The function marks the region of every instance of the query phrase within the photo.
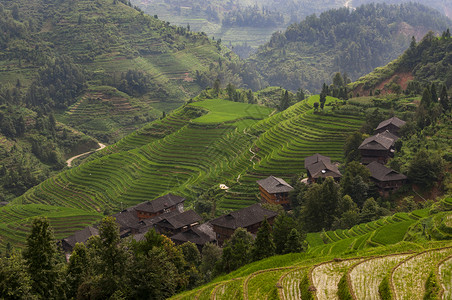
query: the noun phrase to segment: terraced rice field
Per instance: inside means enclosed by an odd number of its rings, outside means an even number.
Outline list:
[[[442,260],[452,255],[452,247],[439,250],[435,250],[424,252],[412,257],[408,258],[397,266],[394,269],[391,276],[391,282],[395,299],[408,300],[423,299],[425,291],[425,283],[430,272],[436,270],[437,264]]]
[[[438,269],[439,279],[441,282],[441,286],[443,290],[443,298],[441,299],[452,299],[452,256],[447,258],[440,264]]]
[[[242,300],[243,298],[243,286],[244,278],[238,278],[228,281],[224,282],[216,286],[212,291],[210,297],[210,299],[214,299],[218,300],[222,299],[227,300],[233,299]]]
[[[15,204],[42,204],[74,208],[90,212],[101,213],[108,208],[113,211],[158,197],[169,192],[185,196],[188,200],[197,198],[201,193],[209,189],[218,190],[219,184],[223,183],[231,188],[227,191],[216,191],[218,213],[248,206],[259,200],[256,180],[272,175],[281,176],[287,179],[303,170],[304,158],[317,152],[331,156],[333,160],[342,157],[342,145],[348,132],[356,130],[362,123],[361,118],[338,115],[313,115],[312,103],[317,98],[313,97],[294,106],[281,113],[267,117],[273,110],[255,105],[213,99],[184,106],[162,120],[157,121],[128,136],[116,144],[95,155],[91,161],[62,173],[42,183],[14,201]],[[253,124],[245,129],[239,129],[234,125],[246,119],[253,119]]]
[[[341,278],[349,267],[363,259],[349,259],[351,260],[334,261],[322,264],[316,267],[312,270],[310,275],[312,279],[312,282],[316,289],[316,298],[319,300],[323,300],[338,299],[337,293],[338,289],[338,284]]]
[[[243,284],[243,299],[278,299],[278,290],[277,283],[282,274],[286,273],[288,268],[278,268],[276,269],[263,270],[252,274],[246,278]]]
[[[279,299],[301,299],[301,295],[299,286],[302,278],[306,272],[306,268],[296,268],[285,273],[281,276],[277,284],[279,291]]]
[[[410,256],[412,254],[400,254],[396,255],[392,255],[374,258],[369,259],[357,264],[349,269],[348,274],[349,282],[351,283],[351,287],[357,299],[364,300],[379,299],[379,294],[378,289],[380,284],[383,279],[393,267]]]
[[[54,230],[55,237],[59,239],[69,236],[74,232],[82,229],[98,221],[102,215],[98,213],[86,211],[78,209],[35,204],[28,205],[10,205],[0,208],[0,244],[4,245],[8,243],[17,246],[24,246],[32,223],[32,218],[40,216],[44,216],[48,218],[50,223]]]

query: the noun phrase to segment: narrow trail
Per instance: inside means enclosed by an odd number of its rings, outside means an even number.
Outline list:
[[[93,153],[103,149],[107,146],[101,143],[98,143],[99,147],[99,148],[92,151],[90,151],[74,156],[70,158],[66,161],[68,167],[72,167],[72,162],[73,160],[85,155]]]

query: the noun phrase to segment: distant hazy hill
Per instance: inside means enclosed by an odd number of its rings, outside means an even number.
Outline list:
[[[276,85],[295,90],[299,88],[305,88],[315,91],[319,89],[324,82],[329,82],[334,72],[345,72],[353,79],[371,71],[376,67],[386,64],[400,55],[409,45],[412,36],[420,38],[430,30],[441,32],[452,24],[450,20],[436,11],[419,4],[410,3],[400,5],[372,4],[361,6],[354,10],[344,8],[327,11],[318,16],[310,16],[300,23],[289,26],[285,32],[279,32],[274,34],[269,42],[260,48],[256,55],[252,56],[251,61],[270,85]]]

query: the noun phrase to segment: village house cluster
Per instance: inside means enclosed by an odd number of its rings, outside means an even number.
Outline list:
[[[367,167],[370,171],[371,179],[375,184],[379,192],[383,196],[388,196],[390,192],[397,190],[406,183],[407,177],[385,166],[389,158],[393,157],[395,152],[395,144],[399,137],[399,133],[400,129],[406,122],[396,117],[393,117],[380,123],[375,130],[376,134],[365,139],[358,148],[361,155],[361,163]],[[338,164],[332,163],[330,158],[317,153],[304,159],[304,166],[307,172],[307,177],[301,181],[307,184],[315,183],[330,176],[338,183],[342,175],[338,168]],[[272,204],[280,204],[286,209],[290,209],[290,203],[288,198],[289,192],[294,189],[287,182],[280,178],[272,176],[258,181],[262,202]]]
[[[255,235],[265,219],[272,225],[277,215],[276,212],[263,208],[260,203],[227,214],[205,223],[201,224],[202,218],[193,210],[184,211],[184,204],[185,198],[172,194],[168,194],[151,201],[147,201],[126,209],[114,215],[120,231],[121,238],[131,236],[138,241],[143,239],[146,232],[152,228],[158,232],[167,236],[177,245],[192,241],[201,250],[204,245],[209,242],[215,243],[221,246],[229,239],[237,228],[243,228]],[[396,117],[380,122],[376,130],[376,134],[364,140],[359,147],[362,159],[361,163],[369,169],[372,179],[382,195],[387,195],[391,191],[398,190],[406,181],[407,177],[383,165],[393,156],[395,151],[395,143],[399,138],[399,130],[406,123]],[[261,196],[262,203],[276,204],[280,205],[286,210],[290,210],[289,193],[294,189],[284,179],[273,176],[268,177],[257,181]],[[305,158],[304,165],[308,175],[302,182],[308,184],[315,183],[324,178],[331,177],[338,182],[342,176],[337,163],[332,163],[330,158],[317,153]],[[84,243],[92,236],[100,234],[96,227],[88,227],[61,241],[62,247],[66,254],[70,255],[76,243]]]

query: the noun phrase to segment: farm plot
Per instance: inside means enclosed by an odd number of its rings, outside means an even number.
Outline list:
[[[445,248],[443,249],[427,251],[411,257],[399,264],[393,271],[391,278],[395,299],[404,299],[408,300],[423,299],[425,291],[425,283],[430,271],[435,270],[438,263],[443,259],[451,255],[452,253],[452,248]]]
[[[248,299],[278,299],[278,292],[276,284],[283,273],[287,272],[287,268],[279,268],[277,269],[272,269],[260,271],[252,274],[245,280],[243,286],[244,296],[245,300]]]
[[[217,299],[215,300],[223,299],[227,300],[234,299],[240,300],[243,299],[243,287],[244,278],[239,278],[228,281],[227,281],[216,286],[214,290],[212,290],[211,294],[210,299]]]
[[[287,300],[292,299],[296,300],[301,299],[301,295],[299,286],[302,279],[306,271],[305,268],[297,268],[299,269],[292,270],[282,275],[278,283],[280,286],[280,292],[279,294],[281,299]]]
[[[314,268],[311,272],[312,283],[316,288],[316,295],[318,300],[324,300],[338,299],[337,293],[338,289],[338,284],[341,278],[348,268],[354,264],[360,261],[362,259],[350,259],[352,260],[334,261],[322,264]]]
[[[440,266],[439,267],[439,274],[441,283],[443,290],[443,298],[441,299],[452,299],[452,257],[450,257],[443,262],[442,262]]]
[[[362,262],[352,267],[347,273],[351,283],[351,287],[355,294],[357,299],[378,299],[379,295],[378,288],[381,281],[388,272],[396,265],[410,256],[410,254],[402,254],[398,255],[393,255],[369,259]]]
[[[313,268],[310,275],[312,280],[313,285],[316,287],[316,295],[318,300],[325,299],[337,299],[337,286],[341,278],[348,268],[354,264],[360,261],[360,259],[353,259],[351,260],[342,260],[327,262],[319,265]]]

